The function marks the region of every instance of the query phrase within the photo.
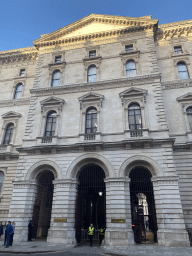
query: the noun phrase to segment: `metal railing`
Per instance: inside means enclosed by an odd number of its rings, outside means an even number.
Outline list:
[[[42,137],[41,143],[51,143],[52,141],[52,137],[44,137],[43,139]]]
[[[142,137],[143,136],[143,132],[138,130],[134,130],[136,131],[130,131],[130,137]]]
[[[85,134],[84,136],[84,140],[95,140],[95,134]]]

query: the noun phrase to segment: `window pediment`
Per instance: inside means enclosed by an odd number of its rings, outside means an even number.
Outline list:
[[[11,119],[9,118],[15,119],[19,119],[17,118],[21,117],[21,114],[13,111],[9,111],[11,112],[8,112],[2,115],[2,118],[5,119]]]
[[[186,94],[177,98],[177,101],[182,102],[187,102],[185,103],[190,102],[192,102],[192,92],[191,94],[190,92]]]
[[[143,89],[135,88],[136,87],[132,87],[120,93],[119,95],[121,99],[122,103],[122,105],[125,105],[125,103],[128,103],[134,99],[136,100],[137,99],[142,102],[146,102],[146,100],[147,90]]]
[[[91,92],[83,96],[78,98],[78,99],[80,102],[80,106],[81,110],[83,108],[85,108],[90,105],[101,107],[102,106],[102,102],[104,98],[104,95],[99,94]]]
[[[58,111],[56,112],[60,112],[62,109],[62,107],[65,101],[66,100],[55,97],[52,96],[40,102],[41,106],[41,111],[43,112],[47,112],[47,111],[52,109]]]

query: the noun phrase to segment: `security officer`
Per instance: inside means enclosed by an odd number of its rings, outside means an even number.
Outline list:
[[[102,228],[100,228],[99,238],[100,242],[99,244],[101,245],[103,238],[104,240],[105,229],[103,225]]]
[[[90,246],[92,247],[93,240],[94,232],[94,228],[92,223],[89,227],[88,233],[90,242]]]

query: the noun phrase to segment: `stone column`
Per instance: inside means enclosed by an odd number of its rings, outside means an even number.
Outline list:
[[[72,244],[76,244],[75,233],[75,213],[76,199],[78,182],[74,179],[69,179],[71,180],[57,180],[53,181],[54,185],[53,203],[52,208],[51,221],[50,228],[48,232],[48,236],[47,241],[50,242],[55,243]]]
[[[37,189],[37,185],[35,182],[25,181],[14,181],[13,184],[13,189],[12,198],[9,211],[8,220],[17,222],[16,223],[16,224],[14,236],[14,241],[27,241],[28,239],[28,224],[30,219],[32,219],[33,209],[36,197]]]
[[[106,245],[119,246],[125,246],[129,245],[134,244],[134,235],[132,229],[131,209],[130,200],[130,193],[129,184],[130,180],[126,177],[124,178],[109,178],[105,179],[106,187],[106,222],[105,243]]]
[[[184,221],[183,212],[181,202],[177,176],[167,176],[163,177],[154,177],[152,180],[153,184],[155,201],[157,218],[157,225],[158,229],[157,233],[157,237],[159,245],[171,247],[183,247],[190,246],[189,239],[186,229]]]

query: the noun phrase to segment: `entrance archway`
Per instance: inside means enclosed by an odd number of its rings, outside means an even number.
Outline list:
[[[140,243],[152,243],[157,242],[157,223],[156,216],[155,203],[153,189],[153,185],[151,181],[151,175],[150,171],[146,168],[141,166],[137,166],[131,170],[129,176],[131,180],[130,185],[131,212],[132,214],[132,227],[134,232],[134,236],[135,242]]]
[[[36,180],[38,185],[37,190],[37,194],[36,199],[34,204],[33,213],[32,219],[34,227],[33,237],[36,238],[46,238],[48,233],[48,229],[50,228],[51,213],[52,207],[53,192],[54,186],[52,182],[54,179],[54,173],[48,170],[43,170],[45,171],[42,171],[37,175]]]
[[[89,164],[84,166],[79,173],[78,178],[79,183],[78,187],[78,191],[76,203],[76,221],[75,225],[76,233],[76,237],[77,243],[83,240],[87,240],[87,230],[90,224],[93,223],[96,232],[95,233],[94,239],[98,239],[98,231],[102,226],[106,226],[106,192],[104,179],[105,177],[105,173],[102,168],[98,165],[94,164]]]

